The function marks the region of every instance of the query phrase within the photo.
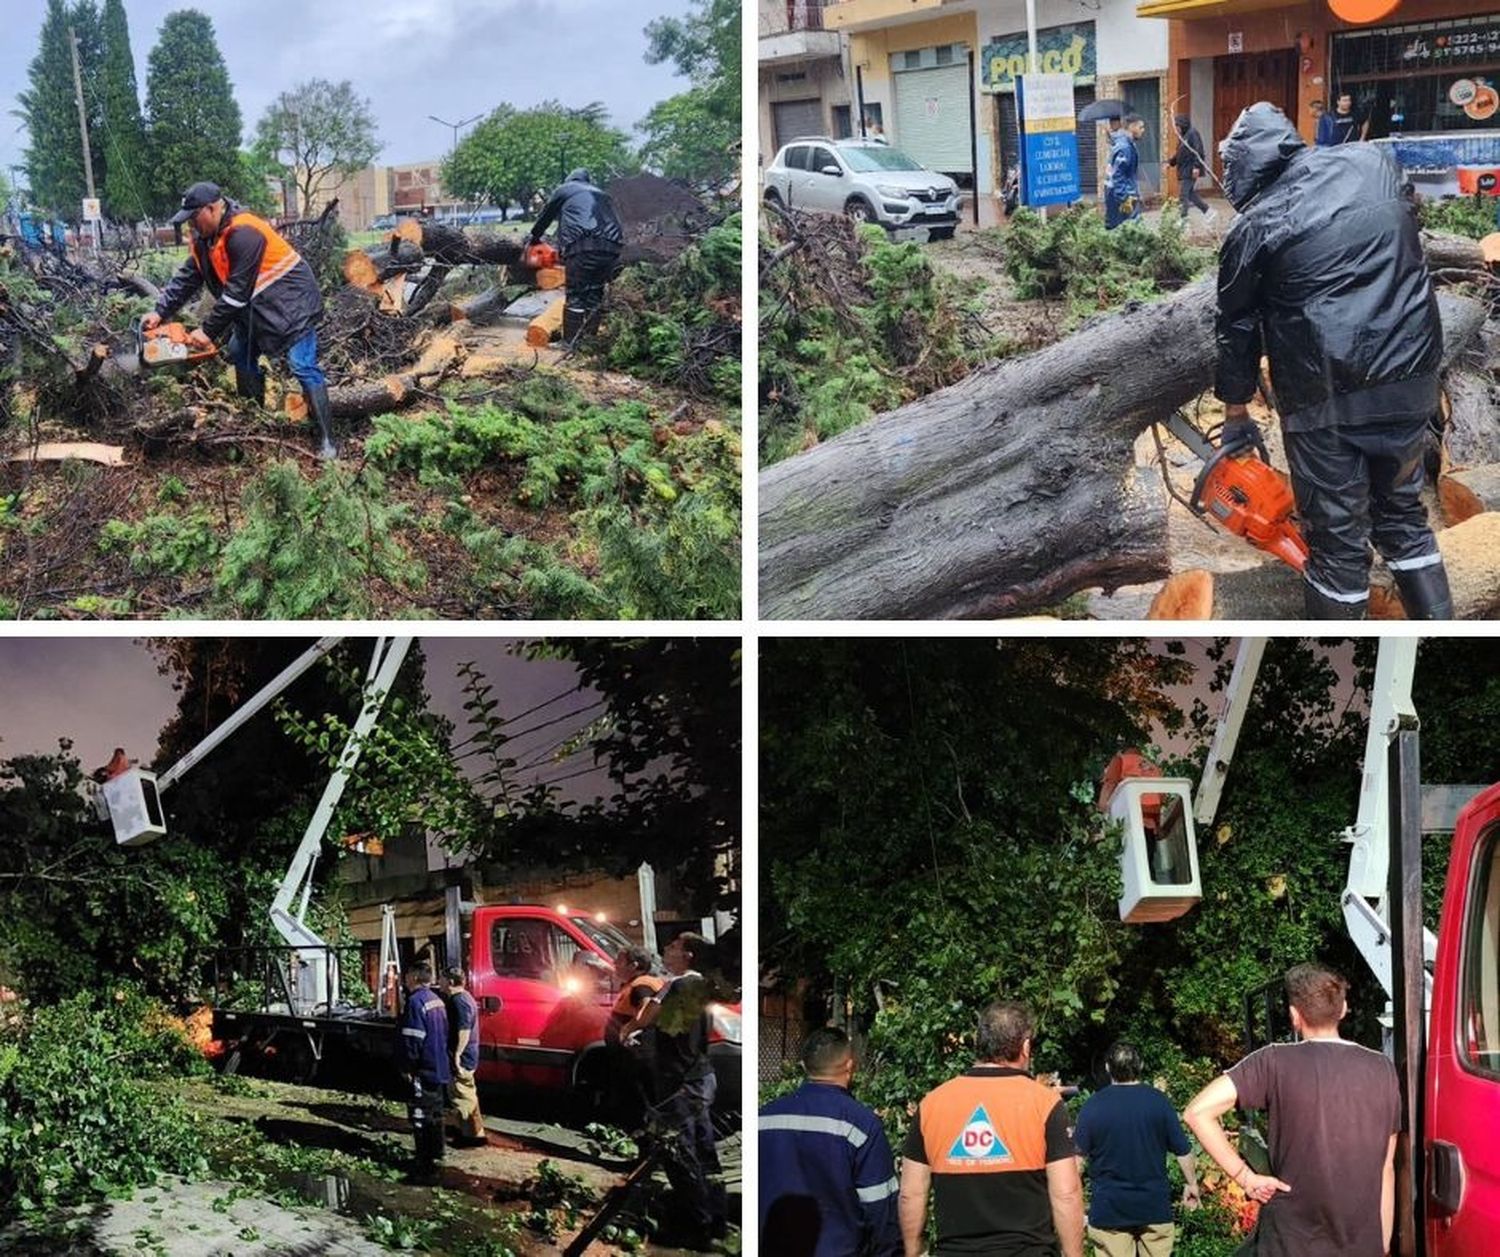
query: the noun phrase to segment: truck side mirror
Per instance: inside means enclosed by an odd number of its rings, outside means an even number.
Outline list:
[[[1167,921],[1183,915],[1202,898],[1192,813],[1192,784],[1189,780],[1157,777],[1138,777],[1123,779],[1109,800],[1109,816],[1123,824],[1121,863],[1123,893],[1119,902],[1120,920],[1132,923]]]

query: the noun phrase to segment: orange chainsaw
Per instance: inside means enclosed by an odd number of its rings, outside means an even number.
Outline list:
[[[1166,428],[1204,462],[1188,498],[1184,498],[1170,483],[1164,458],[1161,465],[1169,494],[1212,527],[1216,524],[1301,572],[1308,558],[1308,547],[1294,518],[1297,506],[1286,478],[1270,465],[1265,445],[1257,432],[1252,442],[1228,447],[1216,443],[1178,411],[1167,420]]]
[[[136,327],[136,355],[122,358],[122,364],[139,371],[146,372],[172,368],[187,368],[214,358],[219,353],[216,345],[203,350],[192,345],[188,329],[180,322],[160,323],[148,331],[138,323]]]
[[[523,262],[526,267],[535,270],[556,267],[559,263],[559,255],[557,249],[545,240],[526,247],[523,257]]]

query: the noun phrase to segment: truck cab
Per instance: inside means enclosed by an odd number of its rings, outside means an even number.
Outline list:
[[[1493,1252],[1500,1225],[1500,785],[1491,786],[1471,801],[1458,816],[1450,856],[1439,933],[1429,1022],[1423,1133],[1427,1167],[1425,1257],[1476,1257]]]

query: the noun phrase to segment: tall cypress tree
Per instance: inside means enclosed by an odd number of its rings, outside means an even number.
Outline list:
[[[81,0],[70,9],[64,0],[49,0],[38,52],[29,69],[29,87],[18,96],[30,141],[24,157],[32,194],[38,204],[75,220],[80,214],[80,201],[87,193],[73,75],[70,30],[77,30],[82,74],[87,82],[98,73],[101,54],[99,14],[92,0]],[[96,185],[103,180],[104,164],[97,145],[93,145]],[[97,109],[90,118],[91,135],[99,120]]]
[[[102,21],[103,47],[103,67],[99,93],[103,125],[99,142],[105,152],[106,181],[102,191],[106,212],[114,219],[136,222],[148,214],[151,181],[144,128],[127,21],[123,0],[105,0]]]
[[[176,209],[183,190],[196,181],[209,180],[232,192],[239,190],[245,176],[239,153],[242,119],[210,19],[194,9],[171,13],[163,23],[158,42],[149,56],[146,103],[154,201],[158,210]]]

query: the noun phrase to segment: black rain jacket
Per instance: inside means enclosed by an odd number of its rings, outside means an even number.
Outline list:
[[[624,243],[623,230],[608,195],[588,181],[586,171],[576,170],[569,175],[567,180],[556,188],[533,225],[530,235],[539,240],[554,220],[558,223],[557,246],[563,262],[582,252],[620,252]]]
[[[1429,413],[1436,409],[1442,334],[1437,302],[1423,254],[1414,209],[1403,195],[1400,172],[1391,156],[1369,144],[1309,149],[1281,111],[1261,102],[1243,111],[1222,147],[1225,193],[1239,213],[1222,243],[1218,288],[1216,395],[1226,403],[1246,403],[1256,391],[1263,342],[1269,360],[1272,383],[1284,428],[1293,432],[1373,422],[1389,416]]]
[[[255,296],[254,290],[266,244],[264,237],[252,228],[236,230],[234,219],[244,208],[229,199],[218,234],[229,233],[225,242],[230,264],[228,282],[221,285],[208,257],[214,241],[191,236],[188,258],[163,291],[155,309],[165,320],[194,298],[205,284],[217,301],[201,328],[216,343],[237,327],[249,330],[254,352],[273,356],[290,347],[321,320],[325,309],[317,278],[304,258],[292,270]]]

